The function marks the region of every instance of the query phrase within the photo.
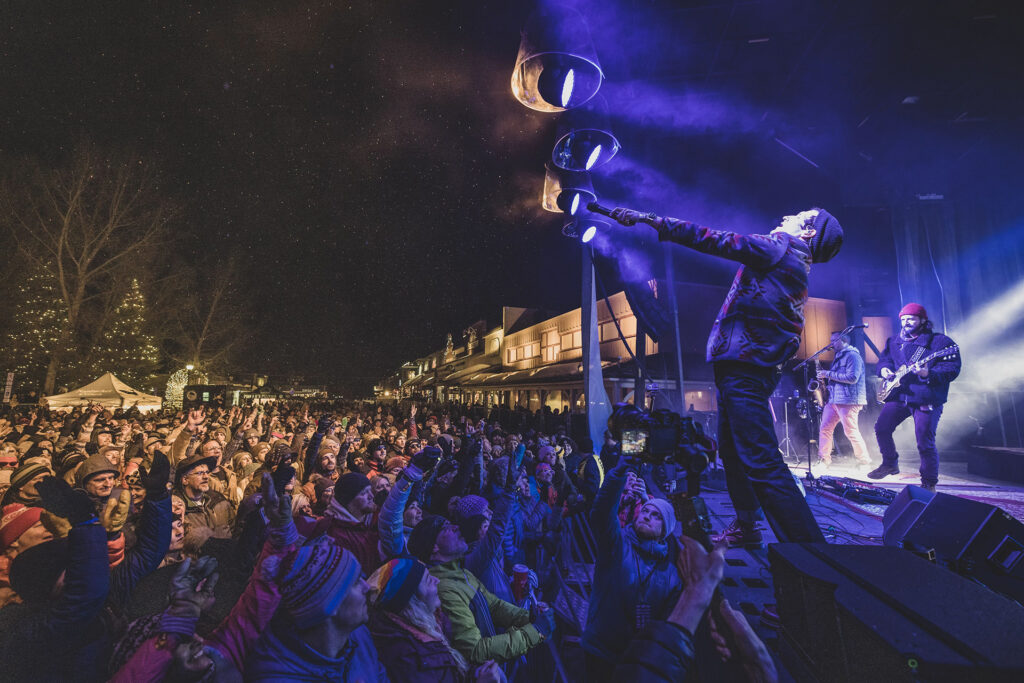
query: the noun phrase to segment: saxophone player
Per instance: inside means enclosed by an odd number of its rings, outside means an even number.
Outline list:
[[[829,381],[829,399],[822,411],[818,442],[818,464],[826,468],[832,464],[833,435],[837,425],[842,424],[843,431],[853,447],[855,458],[859,467],[866,470],[871,461],[867,453],[866,443],[860,431],[858,422],[859,414],[866,404],[865,364],[858,350],[851,345],[849,337],[839,332],[832,332],[830,345],[836,354],[829,370],[818,369],[817,376],[819,381]]]

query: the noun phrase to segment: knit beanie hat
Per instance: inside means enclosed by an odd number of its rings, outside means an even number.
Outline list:
[[[30,480],[41,473],[52,474],[51,470],[41,463],[33,462],[24,464],[14,471],[11,477],[11,483],[10,490],[15,491],[19,490]],[[109,461],[106,465],[110,466]]]
[[[816,230],[816,234],[810,239],[809,245],[813,263],[825,263],[838,254],[843,242],[844,233],[838,221],[827,211],[819,208],[818,213],[811,226]]]
[[[318,501],[323,498],[326,490],[335,486],[335,481],[328,477],[322,476],[317,478],[314,484],[314,490],[316,498]]]
[[[483,515],[488,508],[488,502],[483,498],[477,495],[468,495],[459,499],[456,505],[456,511],[459,519],[467,519],[474,516]]]
[[[429,561],[439,533],[448,521],[445,517],[438,515],[427,515],[413,529],[407,542],[407,548],[410,554],[425,563]]]
[[[98,453],[89,457],[76,472],[76,485],[80,487],[85,485],[88,479],[103,473],[112,473],[117,477],[120,473],[118,468],[110,463],[102,453]]]
[[[0,519],[0,552],[5,550],[19,539],[22,534],[39,521],[44,509],[37,507],[27,507],[17,502],[3,507]]]
[[[301,547],[286,560],[286,568],[279,582],[283,602],[297,628],[302,629],[312,627],[333,615],[351,587],[361,576],[361,566],[351,552],[342,548],[328,538],[322,536]]]
[[[489,521],[486,515],[482,514],[479,514],[466,517],[460,517],[458,524],[460,533],[468,543],[472,543],[480,538],[481,530],[484,524]]]
[[[416,592],[418,587],[427,568],[422,562],[411,558],[400,558],[389,561],[375,572],[375,581],[373,586],[378,592],[375,606],[390,612],[400,612]]]
[[[66,570],[70,561],[70,550],[67,538],[48,541],[32,547],[15,557],[10,567],[10,582],[13,589],[27,604],[45,601],[50,597],[60,574]]]
[[[677,520],[673,506],[666,500],[662,498],[651,497],[646,504],[652,505],[657,509],[661,516],[663,521],[663,530],[662,541],[673,533],[677,524]]]
[[[899,317],[906,315],[911,315],[919,317],[923,319],[927,319],[927,313],[925,308],[921,305],[917,303],[911,302],[903,306],[899,313]]]
[[[370,480],[364,475],[357,472],[350,472],[341,476],[335,484],[334,493],[335,500],[343,506],[347,506],[350,502],[366,488],[370,486]]]

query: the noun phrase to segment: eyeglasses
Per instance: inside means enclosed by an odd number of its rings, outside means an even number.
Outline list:
[[[186,474],[187,477],[198,476],[200,477],[209,475],[209,469],[205,470],[195,469]]]

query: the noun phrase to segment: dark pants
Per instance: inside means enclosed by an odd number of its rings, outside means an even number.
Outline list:
[[[875,434],[884,465],[897,467],[899,458],[892,435],[899,424],[913,415],[916,440],[920,457],[920,472],[922,484],[933,486],[938,482],[939,459],[935,441],[937,426],[943,409],[943,405],[936,405],[930,410],[924,410],[921,406],[907,405],[900,402],[885,403],[875,423]]]
[[[781,455],[769,406],[769,398],[778,383],[779,371],[773,367],[763,367],[741,362],[721,361],[714,364],[715,383],[718,391],[719,429],[719,450],[725,470],[729,495],[741,521],[760,520],[762,509],[779,542],[825,542],[817,523]]]

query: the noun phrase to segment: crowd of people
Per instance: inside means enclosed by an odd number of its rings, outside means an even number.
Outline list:
[[[569,680],[681,681],[723,677],[773,680],[772,660],[744,617],[719,596],[725,548],[709,549],[681,533],[675,506],[653,488],[642,463],[621,455],[610,435],[597,454],[591,442],[569,438],[561,421],[521,411],[477,407],[278,402],[262,406],[206,407],[150,413],[89,407],[60,412],[37,408],[0,417],[0,680],[156,681],[160,680],[513,681],[551,680],[557,668]],[[580,639],[580,666],[566,666],[569,624],[553,607],[566,566],[562,551],[570,518],[587,520],[597,541],[591,597]]]

